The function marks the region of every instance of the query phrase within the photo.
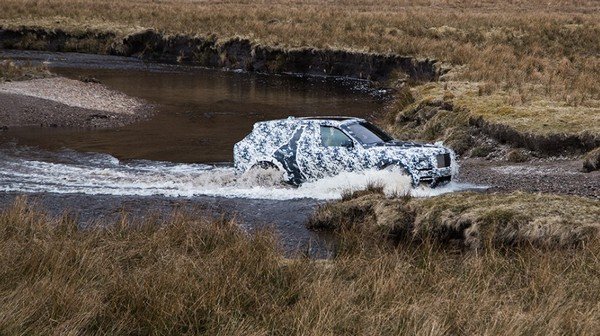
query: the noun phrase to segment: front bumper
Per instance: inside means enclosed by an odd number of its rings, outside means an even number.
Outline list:
[[[417,176],[413,176],[413,180],[416,185],[426,185],[433,188],[449,183],[452,179],[452,167],[447,167],[445,168],[433,169],[423,170],[419,170]]]

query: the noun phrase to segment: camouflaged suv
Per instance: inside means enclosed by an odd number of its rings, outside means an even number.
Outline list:
[[[286,119],[259,122],[254,125],[252,132],[234,146],[234,162],[236,173],[243,173],[254,168],[275,168],[283,172],[284,180],[295,185],[348,171],[360,171],[370,169],[384,169],[397,168],[412,178],[413,185],[426,184],[433,187],[449,182],[452,178],[455,168],[455,156],[452,150],[439,145],[400,141],[396,140],[374,125],[362,119],[345,117],[299,118],[290,117]]]

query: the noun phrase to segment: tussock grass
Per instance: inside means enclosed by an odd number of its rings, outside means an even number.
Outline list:
[[[583,163],[583,169],[585,172],[589,172],[593,171],[598,170],[600,169],[600,147],[591,151],[584,156]]]
[[[409,242],[433,240],[444,243],[457,243],[461,246],[473,249],[505,248],[517,246],[562,247],[576,246],[600,238],[600,202],[582,197],[515,192],[510,194],[483,194],[471,192],[457,193],[424,199],[407,197],[397,198],[388,198],[376,189],[369,193],[364,192],[345,197],[342,201],[324,205],[314,214],[309,223],[309,227],[338,231],[356,227],[372,235],[381,237],[390,236],[397,240]]]
[[[505,253],[492,249],[480,255],[452,252],[432,243],[394,246],[378,239],[369,239],[359,230],[348,230],[341,234],[339,251],[332,260],[283,259],[272,232],[243,233],[232,221],[190,218],[176,214],[167,222],[129,222],[125,220],[103,229],[79,229],[69,217],[51,218],[45,216],[20,199],[9,209],[0,214],[0,334],[244,334],[404,334],[408,335],[481,334],[592,334],[599,328],[600,272],[600,245],[596,242],[583,248],[549,251],[526,249]]]
[[[484,83],[453,81],[426,84],[403,90],[395,101],[389,106],[383,121],[397,137],[403,139],[418,139],[426,141],[443,141],[460,154],[470,152],[474,156],[480,156],[497,146],[488,140],[492,139],[501,143],[506,142],[540,152],[559,152],[568,149],[572,151],[595,147],[592,143],[598,143],[600,136],[600,100],[589,101],[590,106],[571,106],[566,103],[550,99],[533,86],[528,93],[529,97],[527,102],[514,102],[508,92],[485,93],[486,87]],[[568,138],[578,138],[577,142]]]
[[[0,82],[8,81],[23,80],[47,77],[51,75],[47,68],[43,65],[20,65],[10,60],[0,61]]]

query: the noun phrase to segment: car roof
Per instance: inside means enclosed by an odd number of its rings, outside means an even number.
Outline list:
[[[315,117],[300,117],[295,119],[305,120],[326,121],[346,121],[350,120],[357,121],[361,121],[362,119],[357,118],[353,117],[337,116],[319,116]],[[291,117],[289,118],[293,118],[295,117]]]
[[[344,124],[358,122],[365,122],[365,120],[360,118],[353,117],[339,116],[328,116],[306,117],[295,117],[291,116],[285,119],[272,120],[260,122],[258,123],[282,123],[280,122],[289,123],[315,123],[323,125],[333,125],[338,126]]]

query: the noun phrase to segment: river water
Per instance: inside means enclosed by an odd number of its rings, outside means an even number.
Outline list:
[[[54,72],[70,78],[94,78],[110,88],[146,100],[155,106],[156,113],[150,119],[117,129],[99,130],[16,128],[0,133],[0,204],[7,205],[18,195],[24,193],[52,213],[73,212],[83,225],[99,219],[115,220],[123,210],[140,217],[155,213],[167,214],[177,208],[200,209],[206,214],[234,216],[249,230],[267,225],[273,226],[282,237],[282,244],[287,251],[311,249],[320,255],[327,252],[330,241],[327,236],[306,230],[304,224],[312,211],[325,200],[338,198],[345,190],[363,188],[370,183],[382,183],[391,192],[404,192],[408,182],[388,172],[351,173],[306,184],[298,188],[265,182],[249,176],[236,176],[231,166],[233,145],[247,134],[257,121],[295,116],[323,116],[334,115],[355,116],[371,119],[377,118],[382,112],[386,97],[385,92],[369,89],[364,82],[329,78],[304,78],[291,75],[273,76],[169,65],[147,64],[133,58],[76,54],[14,51],[0,51],[0,57],[25,62],[43,62]],[[453,184],[445,188],[433,190],[412,190],[413,195],[427,196],[469,187],[464,185]]]
[[[276,76],[167,65],[147,64],[133,58],[65,53],[52,53],[0,51],[0,57],[32,62],[45,62],[53,72],[72,78],[87,77],[98,79],[106,86],[132,96],[142,98],[156,106],[157,113],[149,120],[118,129],[89,131],[53,129],[33,129],[11,130],[8,135],[18,139],[20,144],[37,146],[47,149],[67,148],[82,152],[87,151],[110,154],[120,159],[142,159],[174,162],[199,163],[232,162],[232,146],[248,133],[256,121],[297,116],[347,115],[372,118],[381,113],[384,101],[378,91],[364,91],[365,82],[319,78],[303,78],[292,76]]]

